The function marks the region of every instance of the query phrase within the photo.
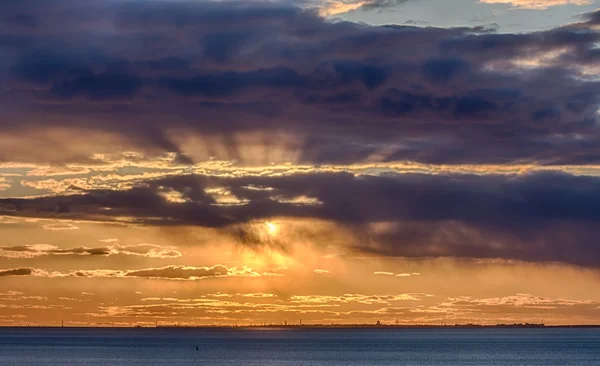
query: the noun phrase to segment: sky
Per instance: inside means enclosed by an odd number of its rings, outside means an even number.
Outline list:
[[[600,2],[591,0],[438,0],[375,0],[371,1],[331,1],[322,13],[347,20],[377,25],[398,24],[422,26],[439,26],[443,27],[482,26],[493,27],[497,32],[506,33],[520,33],[544,30],[548,30],[578,21],[577,17],[588,12],[592,12],[600,6]]]
[[[0,2],[0,325],[119,326],[185,324],[194,325],[303,324],[432,324],[499,323],[600,324],[600,77],[600,2],[589,0],[376,0],[354,1],[26,0]]]

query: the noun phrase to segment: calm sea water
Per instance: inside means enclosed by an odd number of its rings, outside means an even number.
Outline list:
[[[600,365],[600,329],[413,329],[313,330],[309,329],[253,330],[189,330],[145,329],[0,329],[0,365],[228,365],[373,365],[578,365]]]

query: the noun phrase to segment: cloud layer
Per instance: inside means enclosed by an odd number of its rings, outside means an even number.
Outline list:
[[[229,268],[223,265],[217,265],[210,267],[197,267],[178,265],[173,265],[159,268],[152,268],[133,270],[113,270],[107,269],[85,270],[73,270],[66,272],[54,271],[50,271],[42,269],[26,267],[0,270],[0,277],[27,276],[54,278],[74,277],[81,278],[125,278],[129,277],[134,278],[160,279],[173,280],[199,280],[209,278],[234,277],[256,277],[267,276],[272,277],[274,273],[259,273],[247,267],[238,268],[234,267]]]
[[[0,159],[9,160],[17,154],[23,161],[66,162],[88,161],[92,153],[114,151],[114,146],[151,152],[176,152],[183,163],[216,157],[244,162],[281,158],[310,163],[409,160],[430,163],[537,162],[543,164],[588,164],[598,161],[597,107],[600,90],[593,75],[599,63],[595,46],[599,36],[593,27],[595,12],[579,23],[535,33],[521,34],[496,34],[488,28],[423,28],[403,26],[373,26],[323,19],[314,11],[277,3],[244,2],[140,1],[101,2],[62,0],[30,0],[1,4],[0,47],[5,55],[0,65],[0,104],[5,112],[0,120],[0,136],[7,136],[0,149]],[[38,137],[35,132],[44,133],[44,143],[26,151]],[[286,131],[287,140],[274,139],[276,131]]]
[[[266,238],[252,229],[252,224],[273,218],[314,219],[333,223],[339,231],[350,233],[349,249],[391,257],[499,258],[535,262],[559,262],[590,267],[600,267],[600,251],[593,239],[598,233],[600,202],[598,177],[569,174],[597,165],[600,157],[598,54],[600,12],[585,14],[572,24],[534,33],[500,34],[486,27],[445,28],[398,26],[372,26],[323,18],[316,10],[277,2],[118,1],[28,0],[0,5],[0,81],[0,158],[9,169],[20,162],[33,162],[26,178],[0,175],[0,190],[44,190],[49,196],[0,199],[0,214],[9,216],[115,222],[144,225],[214,227],[240,243],[255,247],[266,243],[286,247],[289,237]],[[181,253],[171,248],[150,245],[59,248],[41,245],[6,245],[0,248],[0,255],[9,258],[66,255],[133,255],[151,258],[178,258]],[[360,3],[363,10],[396,5],[404,1],[372,1]],[[204,276],[188,269],[171,268],[156,275],[179,273],[181,278]],[[561,172],[513,172],[520,166],[554,167]],[[78,229],[74,224],[46,225],[48,230]],[[169,158],[134,167],[127,162],[147,163],[152,155]],[[514,6],[537,7],[541,2],[513,1]],[[24,274],[28,268],[16,268],[5,273]],[[150,276],[156,269],[138,273]]]
[[[42,256],[96,256],[129,255],[153,258],[173,258],[182,257],[181,253],[173,248],[149,244],[143,244],[126,246],[115,245],[95,248],[81,247],[63,249],[53,245],[41,244],[33,245],[11,246],[0,247],[0,257],[11,258],[32,258]]]
[[[589,5],[594,2],[591,0],[480,0],[481,2],[491,4],[508,4],[516,8],[533,9],[546,9],[553,6],[576,5],[580,6],[585,5]]]
[[[0,324],[74,320],[79,325],[166,321],[227,324],[303,319],[307,322],[402,322],[413,323],[523,321],[547,314],[554,323],[598,322],[600,253],[600,113],[600,10],[579,15],[568,24],[531,33],[499,33],[496,26],[442,28],[392,25],[377,26],[340,20],[331,15],[354,9],[350,17],[382,20],[376,13],[406,7],[422,9],[418,0],[261,1],[135,0],[0,0],[0,292]],[[498,11],[507,14],[499,17],[539,15],[533,27],[543,27],[545,13],[513,10],[566,6],[549,14],[562,19],[588,0],[467,0],[476,7],[458,15],[463,19]],[[409,9],[399,17],[419,14]]]
[[[316,219],[335,223],[340,230],[350,232],[354,240],[346,244],[356,249],[388,256],[431,257],[503,258],[537,262],[563,262],[577,265],[598,267],[600,255],[594,238],[599,234],[598,224],[600,209],[599,178],[555,173],[537,173],[518,175],[471,175],[390,174],[376,176],[341,173],[303,174],[299,173],[276,177],[249,176],[236,178],[192,175],[171,177],[143,182],[128,190],[92,190],[66,196],[54,196],[26,199],[0,199],[0,214],[14,216],[119,222],[164,226],[192,226],[216,228],[223,231],[240,243],[254,247],[271,244],[285,247],[292,236],[265,237],[265,233],[253,229],[253,223],[280,217],[295,219]],[[79,248],[64,250],[28,247],[2,248],[4,253],[24,255],[51,254],[130,254],[159,257],[176,256],[176,251],[147,245],[134,247]],[[224,202],[213,197],[228,191],[229,200]]]

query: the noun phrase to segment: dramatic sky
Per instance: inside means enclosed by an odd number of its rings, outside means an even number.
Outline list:
[[[0,325],[107,325],[297,323],[448,323],[544,322],[548,324],[600,324],[600,9],[600,0],[275,0],[271,1],[147,0],[5,0],[0,2]]]

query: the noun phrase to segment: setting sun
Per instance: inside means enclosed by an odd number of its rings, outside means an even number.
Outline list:
[[[276,235],[279,230],[279,226],[276,224],[272,222],[266,222],[267,230],[269,234],[273,236]]]

